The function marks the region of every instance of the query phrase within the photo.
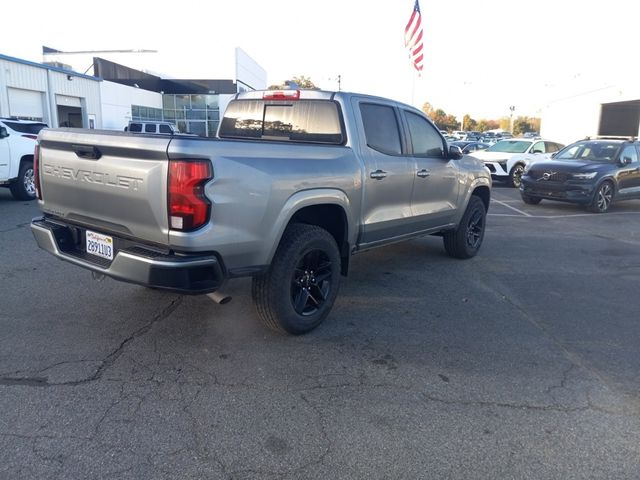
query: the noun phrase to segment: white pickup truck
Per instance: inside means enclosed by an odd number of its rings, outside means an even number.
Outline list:
[[[239,93],[227,108],[216,139],[177,135],[140,134],[74,129],[46,129],[41,132],[36,181],[43,217],[32,221],[32,231],[40,247],[60,259],[113,278],[150,287],[194,294],[219,293],[228,279],[253,276],[252,295],[259,318],[271,329],[297,335],[315,328],[328,314],[337,295],[341,275],[347,274],[351,254],[422,235],[441,235],[449,256],[468,259],[477,253],[482,243],[491,190],[490,174],[479,161],[448,145],[430,120],[415,108],[382,98],[338,92],[288,90]]]
[[[10,188],[13,197],[18,200],[35,200],[36,193],[34,181],[34,170],[33,165],[34,151],[38,133],[47,126],[45,123],[15,119],[0,118],[0,186]]]

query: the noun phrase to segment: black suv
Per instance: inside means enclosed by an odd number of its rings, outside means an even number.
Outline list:
[[[586,139],[574,143],[557,152],[550,161],[533,163],[527,166],[521,180],[520,192],[524,202],[528,204],[538,204],[543,198],[587,205],[592,212],[601,213],[606,212],[613,201],[640,198],[640,143],[634,140]]]

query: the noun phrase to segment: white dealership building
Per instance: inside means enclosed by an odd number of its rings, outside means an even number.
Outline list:
[[[156,63],[154,73],[147,67],[144,54],[129,55],[125,52],[65,52],[43,47],[44,63],[38,63],[0,54],[0,116],[42,121],[53,127],[103,128],[121,130],[132,120],[163,120],[175,123],[182,131],[205,136],[214,136],[221,115],[231,97],[241,91],[266,88],[266,71],[239,47],[203,68],[180,73],[181,78],[155,73],[163,65],[172,65],[170,59],[152,56]],[[218,71],[215,81],[202,76],[202,71],[214,75]]]

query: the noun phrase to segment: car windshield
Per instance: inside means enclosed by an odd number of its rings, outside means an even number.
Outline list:
[[[491,152],[516,153],[524,153],[528,149],[532,142],[513,140],[501,140],[484,151]]]
[[[554,158],[557,160],[573,160],[582,161],[605,162],[613,162],[617,156],[619,150],[622,144],[615,142],[602,142],[586,141],[573,144],[560,151]]]
[[[5,124],[14,130],[21,133],[37,135],[43,128],[47,127],[47,125],[43,123],[24,123],[5,121]]]

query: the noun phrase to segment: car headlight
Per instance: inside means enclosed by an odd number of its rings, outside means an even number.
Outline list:
[[[584,180],[593,179],[597,174],[597,172],[591,172],[587,173],[576,173],[572,174],[572,178],[575,179],[580,180]]]

